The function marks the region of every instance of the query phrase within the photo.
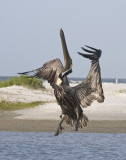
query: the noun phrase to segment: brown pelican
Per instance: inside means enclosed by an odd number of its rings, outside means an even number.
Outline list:
[[[50,61],[46,63],[40,68],[27,72],[19,73],[21,74],[33,76],[33,77],[46,79],[54,89],[54,94],[58,103],[60,106],[62,111],[61,116],[60,115],[61,120],[56,131],[55,135],[59,135],[60,130],[64,128],[61,126],[62,122],[66,122],[68,124],[72,126],[75,126],[75,131],[77,131],[79,127],[80,128],[85,128],[83,127],[87,126],[87,122],[89,121],[87,117],[83,112],[82,107],[84,108],[90,106],[94,100],[96,100],[100,103],[104,101],[104,95],[102,87],[101,78],[100,68],[99,63],[99,59],[101,55],[102,51],[88,46],[85,46],[89,48],[92,50],[88,50],[82,47],[83,50],[92,54],[83,54],[79,52],[78,53],[82,56],[91,60],[92,63],[91,66],[89,73],[87,77],[83,82],[78,85],[74,87],[70,87],[68,82],[67,75],[71,73],[72,71],[72,62],[71,58],[67,49],[67,47],[64,34],[61,28],[60,33],[64,57],[65,64],[64,68],[63,66],[60,60],[61,59],[55,59]]]

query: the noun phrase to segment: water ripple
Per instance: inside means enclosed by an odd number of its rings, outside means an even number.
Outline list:
[[[20,160],[24,159],[29,160],[62,160],[66,159],[67,160],[78,160],[76,159],[83,160],[125,160],[126,158],[126,134],[122,134],[92,133],[64,133],[60,135],[57,137],[53,136],[54,133],[46,133],[42,132],[38,133],[24,132],[0,132],[0,160],[6,159],[7,160]]]

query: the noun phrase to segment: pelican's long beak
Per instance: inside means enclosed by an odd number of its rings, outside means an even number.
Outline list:
[[[62,46],[64,57],[64,62],[65,62],[63,71],[61,72],[64,73],[65,71],[65,73],[70,70],[72,71],[72,60],[69,54],[67,47],[65,38],[64,33],[62,29],[60,29],[60,35]]]

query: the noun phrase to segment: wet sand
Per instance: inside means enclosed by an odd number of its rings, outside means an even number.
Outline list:
[[[17,116],[12,112],[4,111],[0,111],[0,131],[20,132],[55,132],[59,122],[59,120],[30,120],[16,119],[13,117]],[[126,121],[124,120],[117,120],[119,121],[113,120],[104,120],[100,121],[92,120],[88,123],[88,125],[85,129],[81,130],[80,128],[78,132],[89,133],[126,133]],[[74,132],[74,128],[64,123],[63,124],[64,129],[63,132]]]

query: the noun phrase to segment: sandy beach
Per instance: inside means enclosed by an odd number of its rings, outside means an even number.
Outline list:
[[[53,92],[53,90],[47,82],[44,82],[44,86],[46,87],[46,90],[34,90],[30,89],[20,86],[13,86],[4,88],[0,88],[0,101],[4,100],[6,101],[17,102],[21,102],[44,101],[49,101],[43,105],[38,106],[34,108],[12,111],[0,111],[0,131],[31,131],[38,132],[47,131],[52,132],[50,131],[55,131],[57,126],[60,119],[59,116],[61,112],[60,106],[56,103],[55,98]],[[94,102],[90,107],[86,108],[83,109],[84,112],[88,117],[90,121],[87,127],[83,130],[79,130],[79,132],[95,132],[118,133],[126,133],[126,84],[103,83],[103,87],[105,96],[105,102],[101,104]],[[74,130],[69,126],[63,123],[64,129],[65,127],[64,131],[71,132]],[[77,84],[76,83],[72,83],[69,85],[73,86]]]

